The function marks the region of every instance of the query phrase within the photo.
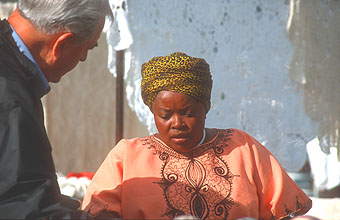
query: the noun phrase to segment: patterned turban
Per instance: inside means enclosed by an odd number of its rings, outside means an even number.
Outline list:
[[[189,56],[183,53],[177,52],[167,56],[155,57],[142,65],[141,74],[142,72],[141,92],[144,103],[152,110],[152,104],[155,98],[160,91],[169,91],[176,92],[188,95],[203,103],[207,113],[210,108],[210,100],[212,85],[212,79],[209,66],[204,59]]]

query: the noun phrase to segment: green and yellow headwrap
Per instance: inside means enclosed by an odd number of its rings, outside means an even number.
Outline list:
[[[155,98],[160,91],[173,91],[191,96],[204,104],[207,112],[210,110],[210,102],[212,83],[212,79],[209,66],[204,59],[189,56],[183,53],[177,52],[167,56],[155,57],[142,65],[141,74],[142,72],[141,92],[144,103],[152,110],[152,104]]]

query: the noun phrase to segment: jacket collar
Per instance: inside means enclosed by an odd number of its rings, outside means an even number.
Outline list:
[[[13,31],[10,25],[6,19],[0,21],[0,38],[4,38],[8,48],[12,53],[12,54],[16,59],[23,67],[26,71],[19,71],[19,75],[26,80],[31,81],[33,84],[35,94],[39,99],[50,91],[50,87],[45,77],[40,69],[38,65],[31,60],[19,50],[17,43],[12,37]]]

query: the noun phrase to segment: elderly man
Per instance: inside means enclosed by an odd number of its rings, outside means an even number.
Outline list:
[[[96,47],[105,22],[105,18],[110,17],[113,22],[113,15],[107,0],[19,0],[16,9],[7,20],[0,21],[0,218],[10,219],[39,218],[57,219],[66,218],[80,218],[81,213],[77,213],[78,203],[60,194],[51,153],[51,147],[45,129],[43,118],[43,111],[40,98],[50,91],[49,82],[59,82],[62,76],[71,70],[81,61],[85,61],[88,51]]]

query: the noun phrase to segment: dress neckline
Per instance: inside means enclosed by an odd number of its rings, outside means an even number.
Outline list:
[[[187,152],[179,152],[173,149],[157,137],[156,138],[157,133],[150,136],[152,140],[156,143],[157,146],[169,154],[176,157],[183,158],[192,158],[196,157],[205,153],[207,149],[213,147],[211,146],[215,146],[215,143],[218,137],[222,130],[214,128],[210,128],[211,129],[216,131],[216,132],[215,136],[205,143],[203,143],[192,148]],[[209,128],[205,128],[208,129],[210,129]]]

